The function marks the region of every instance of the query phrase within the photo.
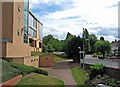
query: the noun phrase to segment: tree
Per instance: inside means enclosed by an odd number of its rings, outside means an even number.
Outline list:
[[[105,41],[104,39],[105,38],[101,36],[100,39],[100,40]]]
[[[67,48],[66,53],[68,58],[72,58],[74,62],[80,62],[80,56],[78,47],[81,47],[81,50],[83,50],[83,43],[82,45],[83,39],[78,36],[79,37],[74,36],[68,43],[67,46],[68,44],[68,50]],[[82,57],[82,56],[81,55],[81,57]]]
[[[63,44],[63,51],[65,52],[68,48],[68,43],[74,36],[68,32],[66,38],[63,42],[64,46]]]
[[[84,39],[84,43],[85,49],[85,53],[89,53],[90,51],[90,36],[88,30],[83,28],[83,33],[84,37],[83,35]]]
[[[111,43],[110,45],[109,41],[106,41],[100,40],[96,42],[94,46],[95,46],[96,53],[97,52],[101,52],[103,56],[104,59],[107,52],[108,53],[109,53],[111,49]]]
[[[55,39],[52,35],[48,35],[44,37],[43,40],[44,45],[43,48],[43,52],[59,52],[63,50],[63,42],[57,39]]]
[[[97,37],[93,34],[91,34],[90,37],[90,49],[91,53],[94,53],[95,51],[94,43],[95,44],[97,40]]]

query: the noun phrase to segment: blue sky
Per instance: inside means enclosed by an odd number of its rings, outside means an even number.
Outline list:
[[[118,1],[120,0],[31,0],[30,3],[30,9],[33,13],[33,14],[37,16],[37,17],[43,24],[43,36],[45,36],[49,34],[51,34],[55,37],[59,39],[65,39],[65,37],[68,31],[69,32],[77,36],[82,34],[82,28],[87,28],[90,34],[94,34],[99,38],[100,36],[104,36],[106,40],[112,41],[118,37]]]

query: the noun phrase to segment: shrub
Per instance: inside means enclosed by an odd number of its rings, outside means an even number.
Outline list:
[[[102,64],[95,64],[94,66],[90,66],[90,76],[94,76],[93,77],[99,74],[102,75],[104,72],[104,65]]]
[[[23,65],[24,64],[11,63],[11,66],[21,71],[21,74],[24,76],[31,73],[40,73],[38,74],[48,75],[48,72],[45,70],[31,66]]]
[[[37,68],[34,72],[37,73],[42,74],[47,76],[48,74],[48,72],[46,70]]]
[[[97,54],[95,52],[93,55],[94,58],[97,58]]]
[[[98,56],[98,59],[104,59],[104,57],[100,56]]]

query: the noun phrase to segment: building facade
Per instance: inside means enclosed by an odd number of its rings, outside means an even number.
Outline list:
[[[42,26],[42,25],[38,19],[30,12],[29,7],[29,1],[27,0],[22,0],[19,2],[2,2],[1,6],[2,4],[2,37],[0,37],[0,42],[2,42],[2,57],[9,57],[7,58],[15,57],[13,58],[22,57],[26,57],[31,56],[31,51],[37,51],[41,52],[42,50],[42,42],[40,33]]]
[[[113,56],[118,56],[119,54],[120,41],[119,39],[118,41],[116,40],[114,41],[112,41],[112,52]]]

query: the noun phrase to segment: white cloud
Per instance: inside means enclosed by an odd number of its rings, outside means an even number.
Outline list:
[[[90,33],[98,34],[96,35],[99,36],[99,31],[104,31],[104,27],[110,28],[117,27],[118,27],[118,8],[113,6],[113,5],[118,4],[118,1],[120,0],[71,0],[74,2],[70,5],[74,6],[72,8],[66,9],[59,11],[54,12],[52,13],[48,13],[48,14],[43,16],[40,18],[43,22],[44,26],[57,30],[67,32],[69,32],[73,34],[77,35],[81,33],[82,33],[82,29],[83,27],[87,28]],[[43,0],[42,3],[51,3],[58,4],[62,6],[61,2],[67,2],[70,0]],[[105,36],[107,40],[108,39],[114,40],[114,38],[116,37],[112,36],[108,35],[109,36]],[[71,17],[77,17],[75,18],[69,18]],[[94,29],[98,27],[99,27],[99,29]],[[39,0],[35,1],[37,2]],[[101,26],[103,28],[100,28]],[[109,31],[108,32],[109,34]]]

